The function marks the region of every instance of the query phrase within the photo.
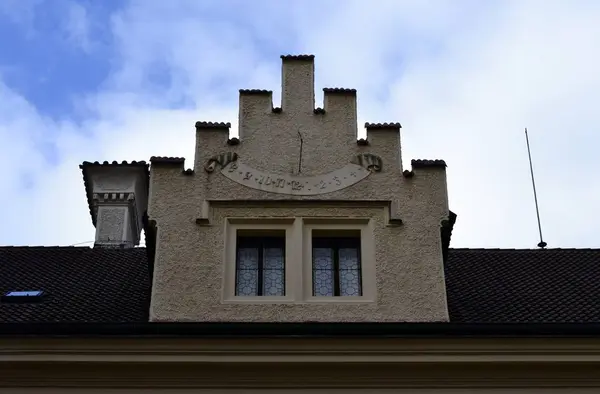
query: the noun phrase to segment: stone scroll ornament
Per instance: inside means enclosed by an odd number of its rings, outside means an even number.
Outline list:
[[[217,166],[221,166],[221,173],[231,180],[242,185],[267,192],[291,195],[316,195],[328,193],[340,190],[355,184],[364,179],[372,173],[382,171],[382,161],[380,157],[368,153],[356,155],[348,164],[336,170],[325,174],[309,176],[278,174],[257,170],[241,162],[236,153],[228,152],[210,158],[205,165],[205,170],[210,173],[214,172]]]

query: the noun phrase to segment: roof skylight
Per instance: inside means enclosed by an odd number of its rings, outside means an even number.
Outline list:
[[[2,297],[1,301],[7,303],[13,302],[16,303],[39,302],[42,298],[44,294],[44,290],[23,290],[19,291],[9,291],[5,293]]]

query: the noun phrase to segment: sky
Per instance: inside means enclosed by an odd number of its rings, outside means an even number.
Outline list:
[[[600,156],[595,155],[600,145],[600,78],[600,2],[592,0],[489,0],[285,0],[111,0],[0,0],[0,245],[91,245],[94,236],[79,165],[82,161],[147,160],[153,155],[187,157],[186,167],[193,165],[195,130],[196,120],[232,122],[235,135],[239,88],[273,89],[276,107],[280,99],[280,54],[315,54],[317,90],[338,86],[358,89],[359,122],[401,122],[403,166],[410,167],[410,159],[444,159],[447,163],[450,209],[458,214],[452,241],[452,247],[535,248],[539,240],[524,130],[529,132],[544,239],[551,248],[600,248]]]

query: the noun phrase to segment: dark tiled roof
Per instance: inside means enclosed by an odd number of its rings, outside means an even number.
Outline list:
[[[496,249],[451,249],[445,268],[449,308],[452,321],[468,323],[594,323],[600,322],[600,249],[548,249],[526,250]]]
[[[495,324],[518,323],[600,323],[600,250],[580,249],[517,250],[503,249],[450,249],[445,267],[450,318],[453,323],[480,323]],[[145,322],[148,317],[150,286],[149,265],[146,248],[124,249],[113,249],[66,247],[0,247],[0,292],[20,290],[43,290],[48,294],[42,303],[22,304],[0,304],[0,323],[17,322]]]
[[[433,160],[421,159],[412,159],[411,162],[412,167],[416,168],[429,167],[445,167],[447,166],[444,160],[437,159]]]
[[[401,124],[396,122],[397,123],[372,123],[366,122],[368,123],[365,123],[364,127],[370,129],[399,129],[401,128]]]
[[[0,303],[0,323],[20,322],[142,322],[148,319],[150,287],[150,278],[145,248],[121,249],[110,249],[79,247],[0,247],[0,295],[9,291],[44,290],[45,296],[41,303]]]

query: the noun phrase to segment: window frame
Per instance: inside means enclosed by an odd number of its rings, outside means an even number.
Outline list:
[[[375,271],[376,264],[375,255],[373,220],[369,218],[302,218],[303,246],[302,262],[304,279],[303,288],[303,300],[308,303],[372,303],[376,302],[377,293]],[[361,296],[315,296],[313,292],[314,287],[313,280],[313,231],[320,232],[325,231],[337,234],[352,232],[357,232],[360,237],[359,251],[360,255],[360,268]]]
[[[295,248],[292,240],[294,232],[294,218],[227,218],[225,221],[224,236],[223,267],[223,273],[222,294],[221,299],[222,303],[248,303],[252,304],[269,303],[288,303],[294,300],[295,296],[291,283],[293,278],[292,264]],[[283,296],[251,296],[237,295],[236,289],[237,277],[237,246],[238,240],[237,238],[238,230],[247,230],[263,232],[282,231],[285,239],[284,244],[284,286],[285,290]]]
[[[351,218],[329,217],[299,217],[229,217],[225,219],[223,234],[224,238],[222,288],[221,302],[225,304],[316,304],[375,303],[377,295],[375,271],[376,265],[374,247],[374,219],[370,217]],[[285,296],[236,296],[237,230],[267,231],[278,230],[285,230],[285,259],[284,264]],[[339,231],[352,231],[360,233],[360,264],[362,296],[313,296],[312,230]]]
[[[339,249],[357,249],[358,265],[358,269],[359,295],[353,297],[361,297],[363,292],[362,264],[361,247],[361,235],[359,232],[357,236],[353,236],[342,234],[339,236],[316,236],[311,233],[311,281],[312,279],[311,294],[312,297],[348,297],[346,296],[341,296],[340,272]],[[316,270],[315,263],[312,253],[315,248],[331,249],[333,253],[332,259],[333,293],[331,296],[315,295],[314,279]],[[315,245],[317,238],[319,245]]]
[[[235,271],[235,276],[234,293],[235,297],[284,297],[286,293],[286,259],[286,240],[285,231],[282,236],[265,234],[263,237],[260,233],[256,235],[239,235],[239,228],[236,232],[236,248]],[[283,295],[273,296],[264,295],[264,277],[265,271],[264,250],[270,246],[277,247],[281,247],[283,251],[283,265],[282,269],[283,279]],[[240,246],[240,238],[243,238],[245,244],[243,248],[256,248],[258,252],[257,263],[257,275],[256,284],[257,294],[251,296],[243,295],[239,295],[238,288],[239,279],[238,274],[240,270],[239,251],[242,246]],[[283,241],[281,246],[279,241]]]

